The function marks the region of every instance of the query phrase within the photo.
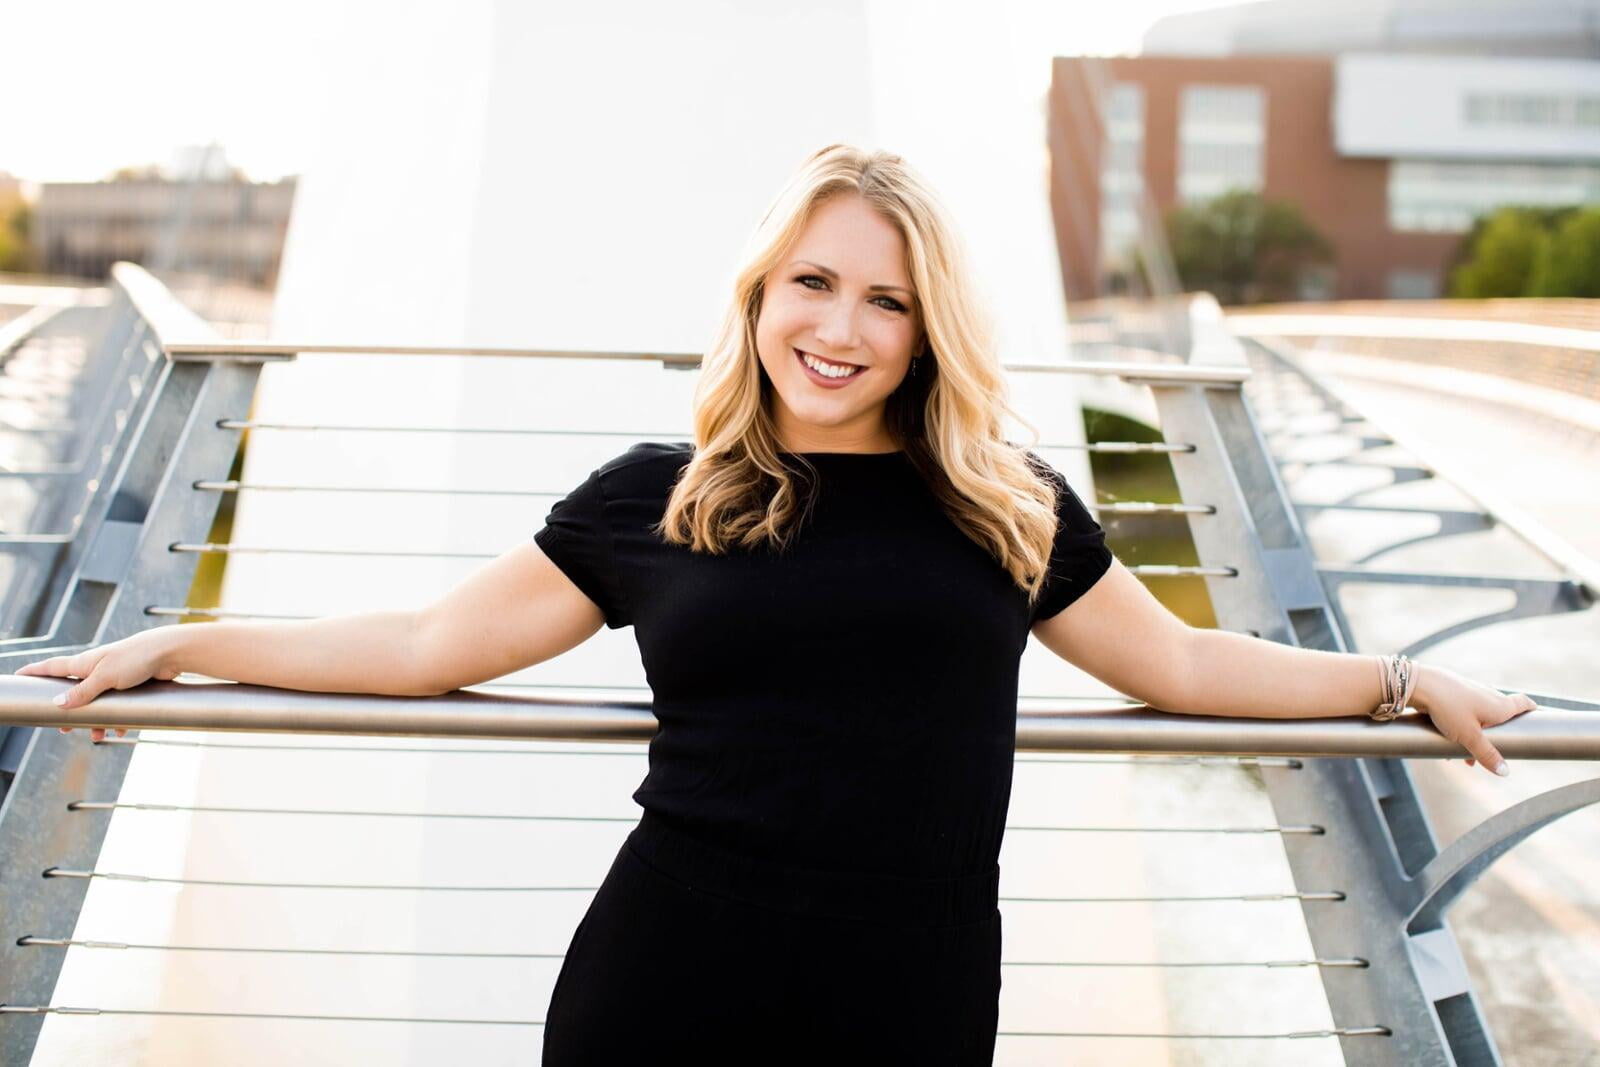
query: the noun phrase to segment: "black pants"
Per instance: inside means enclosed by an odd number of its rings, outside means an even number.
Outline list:
[[[1001,918],[997,908],[998,868],[980,877],[924,879],[835,874],[791,868],[740,856],[700,841],[647,812],[621,849],[570,943],[546,1016],[543,1062],[547,1067],[672,1062],[704,1064],[816,1064],[893,1063],[989,1065],[993,1059],[1000,985]]]

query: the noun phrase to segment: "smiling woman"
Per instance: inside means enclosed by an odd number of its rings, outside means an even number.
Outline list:
[[[1056,527],[1055,491],[1039,477],[1038,464],[998,433],[1011,409],[994,345],[991,319],[975,293],[956,228],[935,192],[899,157],[835,144],[813,154],[782,190],[753,236],[721,329],[706,355],[695,398],[696,452],[668,501],[660,528],[667,541],[714,554],[738,547],[785,546],[810,501],[810,453],[902,451],[950,520],[974,543],[985,548],[1031,598],[1039,595]]]
[[[433,694],[489,681],[573,649],[602,627],[634,627],[659,724],[636,800],[643,809],[572,938],[543,1020],[546,1066],[648,1062],[989,1064],[994,1053],[1001,982],[998,860],[1011,796],[1020,659],[1030,636],[1114,688],[1169,712],[1276,718],[1363,715],[1411,702],[1490,769],[1504,769],[1483,731],[1532,705],[1434,668],[1306,649],[1183,625],[1110,553],[1101,528],[1061,474],[1001,433],[1009,407],[1000,361],[944,209],[899,157],[835,144],[809,158],[760,224],[696,387],[693,444],[641,443],[602,465],[554,506],[541,530],[424,608],[294,622],[165,627],[16,672],[78,679],[62,706],[77,709],[102,692],[180,673],[322,692]]]
[[[905,243],[895,226],[857,194],[839,194],[819,205],[788,260],[778,267],[763,300],[755,334],[762,365],[777,394],[773,415],[779,437],[795,452],[828,445],[844,451],[883,451],[897,447],[882,419],[882,406],[907,373],[922,329],[915,314],[888,290],[911,296],[905,265]],[[820,260],[839,264],[838,269],[821,265]]]
[[[615,626],[634,625],[659,721],[648,776],[634,797],[646,809],[570,945],[547,1016],[545,1063],[631,1062],[672,1051],[705,1062],[830,1062],[846,1047],[852,1061],[983,1064],[993,1057],[1000,985],[997,859],[1011,784],[1019,661],[1032,624],[1082,597],[1112,563],[1101,529],[1057,472],[998,434],[1009,407],[997,356],[945,210],[899,157],[834,145],[813,155],[781,194],[756,233],[721,331],[707,353],[695,399],[696,445],[642,444],[604,465],[554,509],[536,542]]]

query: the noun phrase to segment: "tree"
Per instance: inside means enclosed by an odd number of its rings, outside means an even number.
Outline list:
[[[1495,211],[1476,231],[1476,239],[1470,234],[1466,261],[1451,272],[1449,282],[1449,296],[1465,298],[1516,297],[1526,295],[1542,257],[1548,256],[1547,247],[1550,239],[1545,226],[1545,217],[1523,208],[1507,207]]]
[[[1530,296],[1553,297],[1600,297],[1600,206],[1589,206],[1567,214],[1543,246],[1541,255],[1534,268],[1527,292]]]
[[[1496,213],[1490,212],[1476,217],[1468,231],[1457,245],[1445,267],[1445,275],[1447,279],[1453,276],[1456,270],[1470,262],[1473,258],[1475,249]],[[1519,206],[1514,208],[1536,222],[1543,230],[1554,230],[1576,209],[1570,206]]]
[[[1176,270],[1185,290],[1209,290],[1223,305],[1294,299],[1305,270],[1332,262],[1331,243],[1309,223],[1294,203],[1266,199],[1254,191],[1235,190],[1208,200],[1176,208],[1167,215],[1166,228]]]
[[[35,267],[30,238],[32,217],[31,208],[26,201],[17,198],[9,201],[0,198],[0,272],[28,273]]]
[[[128,165],[117,168],[104,180],[112,182],[135,181],[155,181],[164,180],[166,176],[163,170],[159,165],[152,163]]]

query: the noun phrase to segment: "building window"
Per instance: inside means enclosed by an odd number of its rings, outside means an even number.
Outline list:
[[[1469,126],[1600,129],[1600,97],[1551,94],[1505,93],[1469,93],[1463,99],[1463,120]]]
[[[1389,271],[1387,278],[1387,297],[1391,299],[1411,299],[1415,300],[1434,299],[1441,295],[1439,274],[1435,271],[1402,268]]]
[[[1251,86],[1190,85],[1183,89],[1180,104],[1178,196],[1184,203],[1207,199],[1234,190],[1260,191],[1264,184],[1264,157],[1266,94],[1262,88]]]
[[[1131,269],[1140,237],[1140,204],[1143,194],[1144,92],[1138,84],[1116,83],[1107,88],[1104,101],[1103,119],[1106,141],[1103,152],[1100,180],[1101,206],[1100,231],[1101,268],[1103,272],[1112,273]]]
[[[1388,220],[1391,231],[1466,232],[1477,218],[1505,205],[1540,206],[1566,206],[1600,201],[1600,165],[1591,164],[1454,162],[1415,160],[1393,160],[1388,173]]]

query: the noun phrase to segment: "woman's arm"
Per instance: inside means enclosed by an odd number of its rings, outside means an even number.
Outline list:
[[[556,656],[592,636],[604,622],[601,610],[530,540],[478,569],[436,601],[416,611],[383,611],[290,622],[221,622],[156,628],[74,655],[38,661],[17,670],[17,674],[79,678],[60,707],[78,708],[108,689],[126,689],[153,677],[169,679],[182,672],[288,689],[397,695],[435,695],[490,680]]]
[[[1163,711],[1203,715],[1267,718],[1364,716],[1382,701],[1382,680],[1375,657],[1305,649],[1229,632],[1192,628],[1173,615],[1117,560],[1105,575],[1067,609],[1035,625],[1032,632],[1050,649],[1120,691]],[[1497,773],[1506,765],[1482,731],[1534,706],[1524,694],[1507,695],[1437,667],[1419,664],[1420,674],[1410,704],[1429,715],[1437,729]]]

